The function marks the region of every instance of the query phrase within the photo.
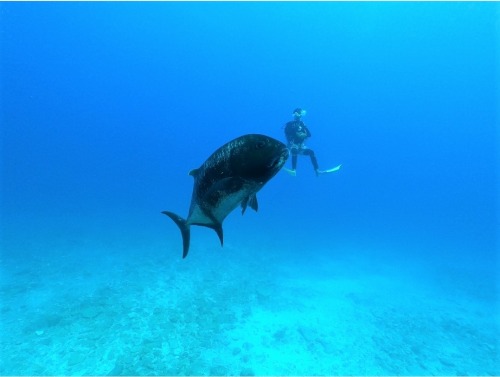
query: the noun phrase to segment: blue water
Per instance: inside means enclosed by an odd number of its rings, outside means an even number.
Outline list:
[[[355,3],[247,2],[113,3],[0,3],[1,165],[1,298],[0,375],[500,375],[498,262],[499,88],[499,3]],[[281,171],[258,193],[260,211],[234,212],[224,221],[224,248],[209,228],[193,227],[190,254],[182,260],[182,239],[176,224],[159,212],[169,210],[187,216],[193,181],[188,174],[225,142],[247,133],[262,133],[284,141],[283,127],[296,107],[308,109],[304,120],[313,134],[306,144],[315,151],[322,169],[342,164],[340,171],[316,177],[308,157],[300,156],[296,178]]]

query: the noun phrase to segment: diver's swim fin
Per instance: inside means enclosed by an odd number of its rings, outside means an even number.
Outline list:
[[[320,174],[336,172],[337,171],[341,168],[342,164],[339,165],[333,168],[325,170],[318,170],[319,175]]]

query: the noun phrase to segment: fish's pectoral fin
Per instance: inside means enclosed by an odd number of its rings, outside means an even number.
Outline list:
[[[248,205],[249,199],[249,197],[246,197],[242,200],[241,205],[242,211],[242,215],[244,214]]]
[[[258,210],[258,203],[257,199],[256,194],[252,194],[245,198],[243,200],[241,204],[242,210],[242,214],[244,214],[246,210],[247,206],[248,206],[257,212]]]
[[[186,220],[176,214],[172,212],[166,211],[161,212],[166,215],[172,219],[180,229],[183,241],[183,257],[184,259],[187,255],[189,250],[190,242],[190,226],[188,225]]]

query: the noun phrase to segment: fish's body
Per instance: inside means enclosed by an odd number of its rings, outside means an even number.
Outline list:
[[[173,220],[180,228],[183,240],[183,259],[188,255],[190,240],[190,225],[196,225],[208,227],[215,230],[222,245],[223,241],[222,223],[229,213],[241,204],[243,214],[247,207],[257,210],[258,206],[256,194],[283,166],[288,158],[289,152],[285,144],[269,136],[257,134],[249,134],[237,138],[225,144],[215,151],[198,169],[194,169],[190,173],[194,178],[194,184],[190,207],[187,219],[184,219],[173,212],[167,211],[162,212]]]

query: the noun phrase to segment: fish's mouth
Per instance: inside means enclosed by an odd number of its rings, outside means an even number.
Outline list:
[[[286,147],[284,149],[283,147],[280,157],[280,163],[283,165],[286,161],[288,158],[290,154],[290,150]]]
[[[289,157],[289,152],[288,148],[284,148],[279,155],[272,159],[268,165],[269,168],[281,168]]]
[[[267,166],[269,168],[274,168],[280,163],[281,157],[279,156],[277,157],[272,159]]]

